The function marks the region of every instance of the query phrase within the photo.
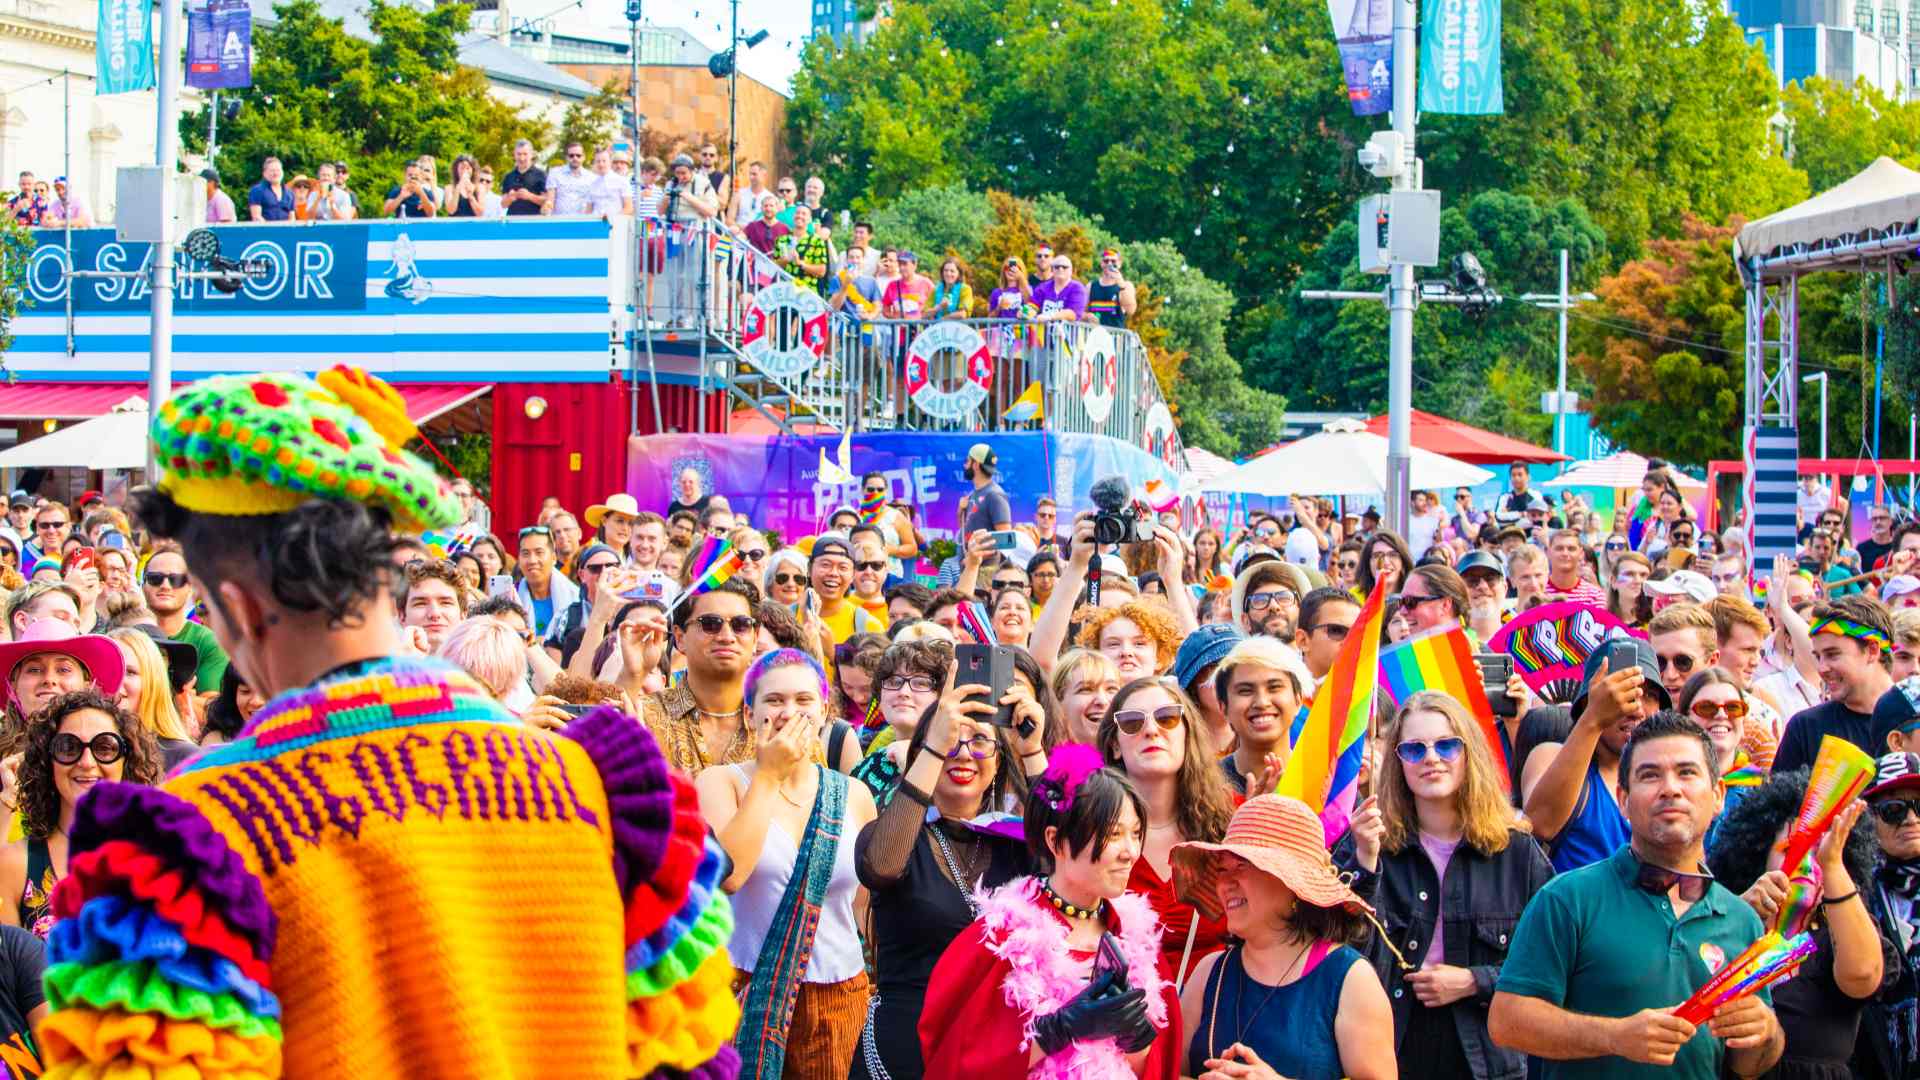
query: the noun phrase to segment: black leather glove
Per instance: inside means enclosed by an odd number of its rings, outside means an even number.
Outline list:
[[[1107,971],[1097,976],[1074,998],[1055,1012],[1037,1019],[1034,1025],[1036,1040],[1044,1055],[1055,1054],[1077,1041],[1113,1037],[1128,1043],[1139,1041],[1142,1026],[1150,1033],[1153,1027],[1145,1016],[1144,992],[1136,988],[1114,993],[1115,973]]]

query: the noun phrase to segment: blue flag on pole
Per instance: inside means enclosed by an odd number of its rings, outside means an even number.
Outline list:
[[[1351,106],[1355,115],[1375,115],[1388,112],[1392,105],[1392,0],[1327,0]]]
[[[1501,0],[1423,0],[1418,96],[1420,111],[1441,114],[1498,115],[1504,112],[1500,40]]]
[[[102,95],[150,90],[155,86],[154,52],[150,3],[146,0],[99,0],[96,39],[97,83],[94,93]]]

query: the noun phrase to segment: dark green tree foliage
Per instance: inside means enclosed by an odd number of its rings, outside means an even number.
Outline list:
[[[451,180],[451,160],[465,152],[500,169],[511,167],[510,145],[521,136],[544,148],[552,135],[548,124],[525,117],[490,95],[484,73],[463,63],[458,39],[466,34],[470,8],[460,3],[423,9],[371,0],[366,14],[377,41],[362,41],[347,34],[340,21],[324,17],[314,0],[292,0],[277,6],[274,26],[255,28],[253,85],[245,91],[222,91],[223,103],[237,92],[245,103],[238,119],[219,124],[217,166],[225,184],[238,195],[257,178],[266,156],[280,157],[288,179],[301,172],[312,176],[321,162],[347,161],[352,171],[350,185],[364,206],[402,178],[405,163],[425,153],[435,156],[443,185]],[[182,116],[180,133],[187,152],[205,153],[208,122],[204,108]]]

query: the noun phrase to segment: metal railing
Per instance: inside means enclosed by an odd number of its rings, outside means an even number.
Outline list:
[[[839,285],[833,266],[811,300],[777,262],[718,223],[673,224],[643,220],[639,225],[642,334],[705,333],[726,346],[719,376],[729,391],[785,426],[808,420],[840,430],[1006,431],[1039,429],[1106,434],[1177,463],[1181,444],[1170,409],[1137,334],[1092,323],[987,319],[905,320],[867,317],[855,304],[828,305]],[[1039,400],[1039,412],[1014,406]]]

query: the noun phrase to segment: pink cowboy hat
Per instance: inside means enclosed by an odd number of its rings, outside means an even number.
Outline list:
[[[91,677],[94,688],[109,698],[117,696],[124,673],[124,659],[117,642],[103,635],[80,634],[68,623],[55,619],[42,619],[29,625],[18,640],[0,643],[0,671],[5,674],[7,699],[24,713],[28,711],[15,697],[12,682],[14,670],[30,656],[50,653],[71,656],[83,666]]]

